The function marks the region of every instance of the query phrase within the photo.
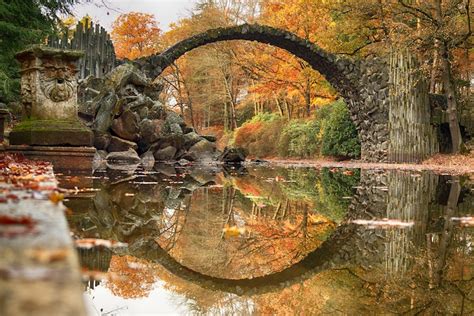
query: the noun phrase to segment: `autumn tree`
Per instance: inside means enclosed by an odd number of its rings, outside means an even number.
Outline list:
[[[459,93],[461,80],[459,65],[460,59],[464,59],[464,66],[469,74],[469,51],[472,47],[472,29],[470,0],[428,0],[424,1],[392,0],[370,0],[362,2],[355,0],[348,0],[341,2],[334,2],[329,5],[338,19],[337,29],[340,37],[353,38],[358,38],[360,43],[358,50],[366,50],[382,54],[392,47],[408,48],[419,58],[426,73],[426,77],[430,79],[430,92],[442,94],[446,96],[448,103],[447,113],[453,148],[453,152],[457,153],[461,151],[462,139],[459,124]],[[469,75],[464,75],[464,81],[468,83]],[[464,50],[466,54],[459,54]]]
[[[125,58],[133,60],[137,58],[151,55],[158,52],[159,48],[161,31],[155,19],[155,15],[135,12],[131,12],[129,13],[120,15],[113,23],[112,37],[115,47],[115,51],[118,58]]]

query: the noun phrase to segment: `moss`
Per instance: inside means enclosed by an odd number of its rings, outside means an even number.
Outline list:
[[[76,60],[84,56],[84,54],[82,51],[74,50],[68,50],[53,48],[41,45],[32,45],[21,51],[15,55],[16,59],[22,60],[29,56],[33,56],[41,58],[42,57],[58,57],[63,58],[67,60]]]
[[[50,120],[39,120],[29,119],[21,122],[13,128],[16,131],[28,131],[32,130],[39,131],[45,131],[58,132],[67,130],[82,131],[90,131],[82,122],[78,121],[72,121]]]

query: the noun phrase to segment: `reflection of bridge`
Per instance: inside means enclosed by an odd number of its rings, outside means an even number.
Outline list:
[[[407,67],[398,67],[398,62],[403,63],[406,58],[398,61],[393,60],[390,70],[387,62],[376,58],[356,61],[326,52],[313,43],[303,39],[290,32],[266,26],[245,24],[238,26],[214,29],[181,41],[160,54],[154,55],[140,59],[135,63],[150,77],[154,79],[179,58],[188,52],[201,46],[222,41],[237,40],[254,41],[272,45],[283,49],[302,59],[314,69],[320,72],[347,102],[353,120],[359,132],[362,148],[362,159],[369,161],[408,161],[421,158],[437,150],[437,140],[433,139],[433,132],[429,122],[430,112],[427,93],[419,83],[412,87],[403,87],[405,76],[414,75],[409,71],[403,74],[399,70]],[[405,89],[421,99],[411,100],[406,94]],[[413,152],[406,152],[408,149],[402,145],[413,147]],[[392,77],[393,89],[389,85],[389,77]],[[400,126],[401,119],[406,121],[407,125]],[[409,106],[401,104],[409,99]],[[401,132],[405,136],[399,138]],[[403,152],[399,152],[401,147]]]
[[[430,227],[428,210],[439,210],[441,216],[446,208],[436,203],[436,194],[440,188],[438,175],[427,173],[414,174],[410,172],[396,171],[362,171],[361,181],[353,198],[344,224],[340,225],[328,239],[317,249],[310,253],[301,261],[282,271],[256,278],[237,280],[213,277],[193,270],[180,263],[174,258],[155,241],[155,236],[149,236],[132,245],[126,253],[158,263],[180,278],[197,284],[205,288],[240,294],[272,292],[284,287],[309,279],[324,270],[352,266],[373,266],[384,267],[387,273],[405,273],[410,265],[409,259],[410,245],[422,245],[426,234],[434,230]],[[358,219],[379,219],[385,218],[415,223],[413,227],[401,229],[369,229],[349,222]],[[459,184],[451,185],[450,194],[456,202],[445,202],[456,208]],[[179,205],[176,194],[171,201],[165,201],[162,205]],[[443,232],[441,238],[450,237]],[[445,266],[441,261],[439,268]]]

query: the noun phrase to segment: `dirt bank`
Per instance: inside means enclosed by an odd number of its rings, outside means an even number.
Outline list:
[[[403,163],[399,164],[389,163],[368,163],[356,160],[344,161],[337,161],[329,159],[318,159],[314,160],[308,159],[285,159],[273,158],[267,160],[278,165],[303,166],[313,167],[317,168],[332,167],[354,168],[369,169],[405,170],[411,170],[415,171],[428,170],[439,173],[454,174],[472,174],[474,177],[474,153],[467,155],[451,155],[439,154],[432,157],[419,164],[413,164]]]

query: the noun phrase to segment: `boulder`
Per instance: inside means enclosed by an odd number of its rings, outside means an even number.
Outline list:
[[[241,148],[230,148],[226,147],[223,152],[219,157],[219,161],[226,163],[241,163],[245,161],[246,157],[245,151]]]
[[[136,114],[129,110],[125,110],[121,116],[113,121],[111,128],[114,133],[121,138],[130,141],[137,141],[139,137],[139,133],[138,118]]]
[[[188,155],[190,156],[194,156],[197,158],[194,160],[210,160],[215,158],[216,148],[215,144],[210,142],[207,140],[203,139],[197,143],[192,146],[188,151]],[[189,160],[187,157],[183,156],[182,158]]]
[[[104,79],[95,77],[90,75],[84,79],[79,81],[78,90],[78,112],[89,115],[94,116],[97,110],[96,106],[98,104],[92,101],[102,92],[104,91],[105,85]]]
[[[156,151],[154,154],[155,159],[158,161],[169,161],[173,160],[177,151],[178,150],[174,147],[172,146],[168,146],[164,148]]]
[[[181,126],[185,126],[185,123],[183,118],[178,114],[172,111],[168,111],[166,114],[166,118],[165,120],[167,124],[168,128],[169,127],[173,124],[177,124]]]
[[[184,146],[187,150],[188,149],[195,144],[202,140],[203,138],[193,131],[193,132],[188,133],[183,136],[184,140]]]
[[[141,108],[138,112],[139,118],[140,116],[140,121],[141,121],[148,118],[149,114],[149,109],[146,107]]]
[[[174,123],[170,125],[169,128],[170,133],[180,135],[184,134],[183,133],[183,132],[179,124]]]
[[[108,88],[113,89],[118,92],[121,89],[128,84],[132,84],[136,86],[140,86],[145,87],[150,85],[151,81],[142,73],[135,67],[131,64],[123,64],[110,71],[105,77],[105,83]]]
[[[112,124],[113,118],[115,115],[115,107],[117,103],[118,99],[117,95],[111,91],[110,92],[102,94],[98,97],[97,106],[97,111],[92,128],[93,130],[103,132],[107,132]]]
[[[94,132],[94,147],[98,150],[106,150],[110,143],[111,139],[111,135],[105,132],[95,131]]]
[[[141,140],[146,144],[150,144],[154,143],[159,140],[159,138],[163,136],[165,122],[162,120],[156,119],[152,120],[148,119],[145,119],[139,123],[139,131]]]
[[[154,101],[154,104],[150,107],[148,117],[150,119],[165,119],[166,117],[166,112],[164,106],[158,101]]]
[[[108,154],[106,158],[108,163],[122,162],[123,163],[137,164],[140,162],[140,158],[135,150],[131,149],[130,149],[126,151],[116,152],[112,152]]]
[[[109,152],[121,152],[126,151],[132,148],[135,152],[136,151],[138,147],[136,143],[122,139],[118,137],[114,136],[112,136],[110,142],[110,143],[107,148],[108,153]]]
[[[152,147],[154,151],[165,148],[169,146],[171,146],[177,149],[178,151],[184,148],[184,135],[170,134],[172,135],[167,135],[160,138]]]

